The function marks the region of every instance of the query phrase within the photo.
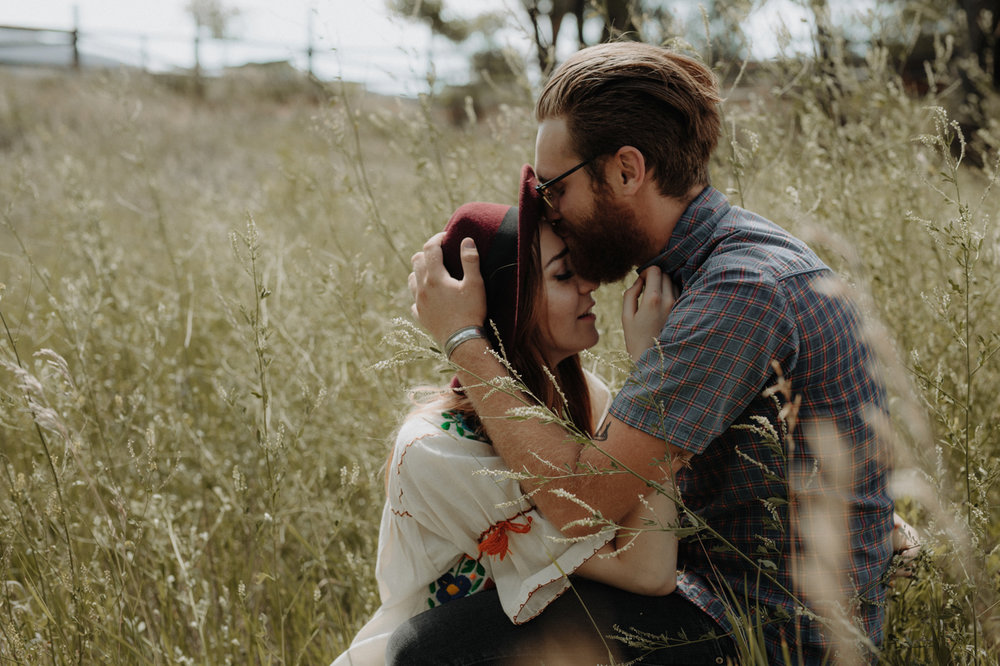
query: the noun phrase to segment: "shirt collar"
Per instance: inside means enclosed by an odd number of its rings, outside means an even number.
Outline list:
[[[701,261],[695,261],[692,266],[692,259],[696,259],[700,249],[707,244],[715,233],[719,220],[728,212],[731,207],[726,196],[712,186],[707,186],[690,203],[675,225],[666,249],[660,254],[638,268],[638,273],[653,265],[657,265],[662,270],[683,284]]]

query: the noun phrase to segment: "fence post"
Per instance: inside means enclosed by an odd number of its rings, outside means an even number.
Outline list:
[[[307,10],[307,47],[306,51],[307,57],[307,71],[310,78],[313,78],[313,55],[314,51],[313,46],[313,15],[314,11],[311,5]]]
[[[200,51],[200,31],[201,33],[200,23],[196,23],[196,29],[194,37],[194,74],[196,78],[200,78],[201,74]]]
[[[201,58],[200,57],[202,25],[200,19],[196,16],[196,29],[194,39],[194,86],[196,97],[203,98],[205,94],[204,82],[202,76]]]
[[[72,61],[72,65],[75,70],[79,70],[81,65],[79,46],[79,5],[73,5],[73,30],[71,31]]]

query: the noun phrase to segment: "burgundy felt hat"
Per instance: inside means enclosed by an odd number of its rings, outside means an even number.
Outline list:
[[[444,229],[445,235],[442,244],[444,265],[452,277],[460,280],[463,276],[460,252],[461,241],[468,236],[474,240],[480,259],[480,269],[486,289],[487,301],[487,319],[495,324],[500,334],[500,341],[509,351],[517,325],[518,302],[525,298],[525,268],[532,259],[531,244],[543,215],[543,202],[535,187],[538,182],[531,165],[522,166],[518,207],[493,203],[465,203],[456,210]],[[498,345],[488,321],[486,327],[492,345]]]

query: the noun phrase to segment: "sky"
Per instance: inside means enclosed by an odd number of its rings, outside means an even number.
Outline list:
[[[201,64],[208,69],[247,62],[292,59],[299,67],[306,67],[305,49],[312,29],[315,72],[328,79],[339,75],[348,80],[365,82],[375,89],[406,89],[408,82],[417,85],[426,76],[428,49],[434,47],[426,27],[388,14],[382,0],[225,0],[223,6],[236,8],[240,12],[231,22],[231,35],[239,40],[227,43],[204,40],[201,49]],[[190,0],[0,0],[0,25],[70,29],[77,23],[81,33],[81,50],[158,70],[193,66],[195,23],[186,9]],[[454,67],[465,68],[463,59],[443,53],[436,54],[437,67],[454,76]]]
[[[305,50],[311,30],[314,52],[313,67],[318,76],[360,82],[378,92],[413,95],[426,90],[429,67],[438,78],[446,82],[463,82],[467,74],[468,59],[442,38],[432,39],[428,27],[390,14],[385,8],[387,0],[223,0],[223,6],[239,10],[231,25],[232,42],[202,41],[201,65],[210,70],[251,61],[292,60],[298,67],[306,68]],[[186,8],[190,0],[0,0],[0,24],[70,30],[76,23],[81,31],[81,50],[158,71],[193,65],[195,24]],[[528,54],[532,46],[525,31],[527,22],[518,0],[449,0],[447,7],[471,14],[488,9],[507,9],[513,22],[520,21],[524,29],[511,28],[500,37],[503,44]],[[747,24],[757,35],[755,45],[767,44],[779,19],[793,32],[803,29],[803,19],[791,8],[777,8],[781,0],[771,0]],[[573,49],[573,25],[567,25],[560,36],[560,53]]]

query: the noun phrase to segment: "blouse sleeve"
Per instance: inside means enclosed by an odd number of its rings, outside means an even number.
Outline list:
[[[488,559],[503,608],[514,623],[522,623],[535,616],[569,587],[568,576],[614,536],[613,531],[593,535],[582,540],[567,541],[556,526],[546,520],[522,493],[518,480],[488,443],[476,439],[466,430],[464,436],[425,415],[412,417],[401,429],[389,477],[390,505],[398,515],[412,518],[428,530],[450,542],[470,557]]]
[[[593,429],[596,431],[601,424],[608,413],[612,402],[612,396],[610,391],[606,384],[595,374],[585,369],[584,372],[590,390],[591,400],[591,408],[593,423]]]

